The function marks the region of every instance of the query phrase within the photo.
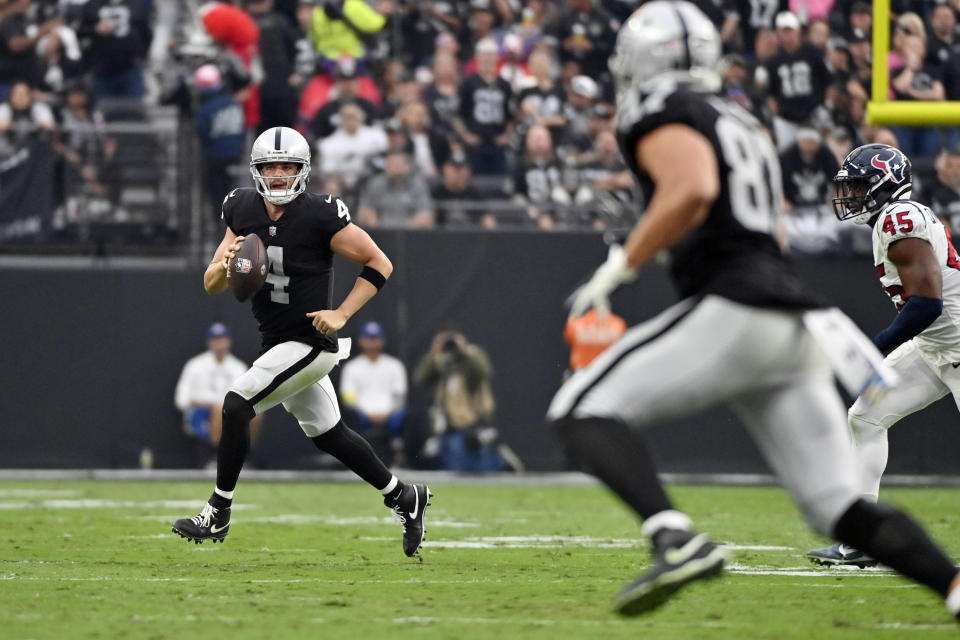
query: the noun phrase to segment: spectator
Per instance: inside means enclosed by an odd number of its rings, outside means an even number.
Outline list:
[[[230,353],[232,344],[229,327],[218,322],[211,325],[206,332],[208,350],[191,358],[185,363],[176,385],[175,396],[175,405],[183,414],[183,432],[199,441],[205,459],[209,460],[214,453],[220,440],[222,428],[222,400],[235,380],[247,371],[248,365]],[[262,415],[253,418],[250,424],[250,437],[253,445],[258,439],[262,423]]]
[[[548,229],[553,228],[559,216],[558,208],[568,206],[572,201],[564,186],[561,168],[555,156],[549,131],[541,125],[535,125],[528,130],[525,137],[523,158],[518,163],[514,178],[515,200],[527,206],[528,217],[541,228]]]
[[[485,39],[477,44],[477,72],[464,80],[460,92],[460,117],[456,126],[459,134],[467,147],[467,153],[473,173],[501,175],[507,172],[507,161],[504,149],[511,137],[512,131],[511,115],[512,91],[508,83],[498,76],[496,67],[498,56],[497,44],[491,39]]]
[[[371,7],[363,0],[324,0],[313,10],[309,30],[311,40],[320,56],[334,62],[342,56],[358,59],[365,59],[369,45],[373,43],[375,34],[382,30],[386,22],[385,18]]]
[[[147,7],[143,0],[89,0],[84,6],[78,35],[82,38],[89,38],[91,42],[88,60],[93,71],[93,94],[95,101],[110,97],[139,99],[143,97],[144,88],[141,64],[149,45],[151,32]]]
[[[236,179],[230,176],[230,168],[241,163],[246,149],[246,132],[243,108],[232,95],[223,91],[220,72],[216,66],[209,64],[198,67],[194,75],[194,85],[199,97],[198,105],[194,118],[194,125],[203,159],[205,188],[213,220],[219,220],[223,196],[234,188]]]
[[[938,156],[935,166],[937,174],[936,182],[929,189],[925,189],[932,209],[944,222],[954,234],[960,235],[960,146],[955,146],[948,149]]]
[[[33,87],[39,86],[42,80],[41,64],[36,52],[37,43],[48,34],[54,32],[61,23],[57,20],[46,21],[38,27],[30,24],[27,13],[31,5],[31,0],[10,0],[0,18],[0,100],[5,100],[13,84],[18,81],[22,81]]]
[[[454,122],[458,116],[460,103],[459,86],[459,77],[456,58],[452,53],[442,52],[435,55],[433,63],[433,81],[424,90],[423,96],[430,111],[430,118],[438,130],[448,135],[454,131]]]
[[[849,36],[847,45],[850,56],[852,77],[860,86],[860,93],[867,100],[872,94],[872,43],[868,33],[859,29],[854,29]],[[852,90],[850,95],[857,95]]]
[[[317,111],[309,126],[310,133],[316,138],[324,138],[332,134],[340,124],[340,110],[346,104],[351,103],[360,107],[364,113],[364,122],[373,124],[379,117],[379,110],[373,102],[359,95],[359,89],[358,66],[356,61],[350,58],[344,58],[337,61],[336,72],[336,83],[329,93],[327,102]]]
[[[470,183],[471,171],[465,155],[462,151],[458,150],[451,153],[442,167],[442,182],[433,188],[432,195],[435,205],[438,226],[445,227],[478,226],[491,230],[497,226],[497,220],[495,216],[485,211],[483,205],[484,195]]]
[[[434,387],[434,399],[431,414],[433,430],[442,440],[442,456],[445,469],[455,471],[496,471],[504,468],[504,462],[495,447],[498,432],[494,426],[495,403],[491,387],[492,369],[488,356],[479,346],[469,343],[463,334],[455,331],[441,331],[434,337],[430,350],[421,361],[416,370],[415,381],[416,385]]]
[[[787,0],[776,0],[761,2],[754,0],[733,0],[728,3],[724,3],[726,10],[725,18],[720,33],[725,50],[739,50],[747,57],[755,56],[761,58],[759,45],[763,39],[770,37],[763,32],[771,33],[774,27],[774,17],[777,12],[788,9]]]
[[[830,38],[830,28],[827,22],[821,19],[817,19],[808,23],[806,39],[808,43],[816,47],[821,53],[825,51],[828,42]]]
[[[555,142],[559,141],[567,122],[564,113],[566,99],[565,92],[554,80],[552,59],[548,52],[540,50],[532,53],[529,59],[529,69],[532,74],[534,84],[520,91],[518,98],[518,117],[526,124],[539,124],[548,127]]]
[[[68,27],[61,24],[42,37],[37,44],[37,52],[40,56],[41,78],[40,86],[52,98],[54,94],[60,94],[70,82],[80,78],[84,70],[83,66],[82,53],[76,33]]]
[[[296,98],[291,81],[294,74],[294,65],[297,53],[296,44],[300,34],[285,15],[274,9],[274,0],[246,0],[246,8],[255,21],[260,33],[258,45],[260,60],[264,75],[260,88],[260,115],[259,130],[262,131],[275,126],[293,126],[296,116],[295,112]]]
[[[0,103],[0,139],[4,148],[0,150],[0,157],[5,158],[37,141],[50,141],[56,125],[53,112],[47,104],[33,100],[31,89],[25,82],[18,81],[13,84],[6,102]]]
[[[566,5],[552,31],[560,45],[561,60],[564,64],[571,63],[575,64],[577,73],[598,79],[607,75],[607,61],[613,51],[619,24],[613,16],[591,0],[570,0]]]
[[[400,120],[405,126],[411,142],[413,158],[418,172],[426,178],[435,178],[438,174],[438,169],[444,162],[450,150],[448,141],[443,135],[433,129],[429,120],[429,113],[425,104],[419,100],[414,100],[405,104],[401,109],[398,115]]]
[[[891,50],[888,56],[890,76],[890,99],[902,100],[942,101],[946,98],[944,86],[940,78],[940,68],[937,60],[932,65],[925,61],[927,49],[925,28],[922,20],[916,13],[908,12],[900,15],[895,24]],[[935,128],[898,126],[893,129],[900,143],[899,149],[910,157],[933,157],[939,149],[939,133]]]
[[[341,182],[343,188],[351,192],[358,184],[359,180],[366,175],[368,162],[371,158],[384,152],[387,147],[387,137],[383,129],[377,126],[364,125],[364,110],[356,104],[349,103],[340,108],[340,124],[333,134],[323,139],[319,144],[319,152],[324,177],[334,177]]]
[[[839,169],[839,165],[828,147],[822,143],[820,133],[811,126],[800,126],[797,131],[795,143],[781,153],[780,160],[784,176],[783,184],[785,200],[790,207],[821,207],[831,201],[834,191],[833,178]]]
[[[780,51],[768,64],[769,87],[768,92],[768,107],[774,115],[774,132],[778,150],[782,151],[794,143],[797,126],[809,119],[816,108],[823,102],[825,90],[829,80],[829,74],[825,65],[823,53],[811,44],[803,42],[800,31],[800,22],[796,15],[790,12],[782,12],[776,16],[777,35],[780,42]]]
[[[826,143],[838,165],[842,163],[843,160],[846,156],[855,146],[848,130],[843,127],[836,127],[830,131],[826,139]]]
[[[409,102],[419,99],[424,86],[416,76],[400,64],[395,66],[395,72],[389,89],[385,94],[383,109],[383,117],[395,117],[403,106]]]
[[[369,228],[380,227],[391,227],[426,228],[433,227],[435,223],[433,204],[425,180],[411,171],[409,156],[401,150],[391,150],[387,155],[384,173],[371,178],[364,187],[361,194],[357,217],[358,223]]]
[[[62,180],[58,180],[60,187],[66,189],[66,193],[58,193],[57,200],[63,202],[69,195],[74,197],[86,195],[101,197],[107,195],[99,176],[110,173],[108,164],[116,151],[116,140],[106,135],[103,115],[92,107],[92,97],[83,83],[75,82],[66,91],[65,106],[60,115],[61,127],[55,142],[55,150],[64,160]]]
[[[399,9],[403,12],[400,38],[393,41],[395,55],[399,52],[405,53],[404,59],[415,66],[429,63],[430,56],[434,54],[438,36],[442,34],[449,38],[449,32],[458,33],[463,29],[467,19],[468,8],[465,3],[448,0],[437,2],[402,3]]]
[[[467,23],[467,28],[460,33],[459,46],[460,59],[465,62],[475,57],[479,43],[485,39],[489,39],[496,24],[496,18],[493,8],[493,0],[470,0],[469,5],[470,11]]]
[[[379,323],[371,321],[362,326],[358,335],[358,342],[363,354],[349,360],[343,367],[340,379],[340,394],[345,407],[354,414],[353,427],[370,442],[378,456],[388,465],[406,466],[406,458],[403,427],[407,412],[406,401],[408,387],[406,371],[402,361],[384,352],[385,332]]]
[[[594,196],[594,210],[602,212],[620,221],[624,221],[632,216],[633,190],[634,183],[633,178],[620,152],[614,133],[608,129],[598,133],[594,142],[593,159],[585,164],[580,171],[583,183],[589,186]]]
[[[851,32],[858,31],[866,35],[869,40],[872,33],[873,12],[872,7],[872,2],[866,2],[862,0],[858,0],[852,4],[847,21],[847,29]]]

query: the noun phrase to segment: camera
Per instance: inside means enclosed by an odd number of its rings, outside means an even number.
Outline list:
[[[460,351],[460,346],[454,335],[450,335],[445,338],[442,344],[442,351],[445,353],[454,354],[458,354]]]

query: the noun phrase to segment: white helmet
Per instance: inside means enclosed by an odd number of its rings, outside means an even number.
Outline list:
[[[260,134],[253,143],[251,152],[250,169],[257,191],[270,202],[276,205],[285,205],[304,191],[309,180],[311,168],[310,162],[311,156],[310,147],[305,138],[296,130],[286,127],[273,127]],[[271,190],[266,179],[261,173],[260,166],[272,162],[287,162],[299,164],[300,168],[297,174],[287,178],[285,189]]]
[[[716,68],[721,52],[719,34],[711,21],[692,3],[685,1],[654,0],[646,3],[634,12],[621,27],[614,52],[608,64],[614,78],[618,96],[632,86],[637,86],[643,94],[649,93],[654,84],[666,80],[672,80],[699,92],[715,92],[720,88],[721,80]]]

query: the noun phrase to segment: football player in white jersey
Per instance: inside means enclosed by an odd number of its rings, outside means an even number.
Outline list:
[[[900,313],[889,326],[874,337],[874,344],[887,356],[884,362],[899,375],[901,383],[878,399],[859,398],[847,412],[860,462],[860,490],[865,499],[876,502],[888,455],[887,430],[900,419],[920,410],[949,393],[960,406],[960,281],[960,257],[951,242],[948,230],[928,207],[910,199],[912,191],[911,162],[900,150],[884,144],[867,144],[850,151],[834,179],[839,195],[834,201],[836,217],[872,227],[874,261],[883,288]],[[877,562],[862,552],[840,543],[808,552],[808,557],[819,564],[871,566]]]

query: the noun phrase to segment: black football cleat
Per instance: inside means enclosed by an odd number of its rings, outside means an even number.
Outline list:
[[[412,484],[406,486],[396,505],[391,508],[394,516],[403,528],[403,550],[406,556],[412,557],[418,553],[425,534],[425,509],[432,504],[428,501],[433,496],[428,487],[422,484]]]
[[[614,610],[624,616],[634,616],[651,611],[661,606],[679,589],[692,581],[719,576],[727,558],[726,552],[703,534],[682,530],[663,530],[656,535],[654,541],[654,565],[649,572],[624,587],[615,597],[613,603]]]
[[[199,544],[206,540],[211,540],[215,542],[222,542],[228,534],[230,518],[230,508],[216,509],[208,503],[203,508],[201,512],[194,517],[178,519],[172,526],[172,531],[182,537]]]
[[[842,543],[837,543],[832,546],[820,549],[815,549],[807,552],[806,556],[815,563],[828,566],[856,566],[860,568],[874,567],[878,565],[878,561],[869,556],[865,553]]]

